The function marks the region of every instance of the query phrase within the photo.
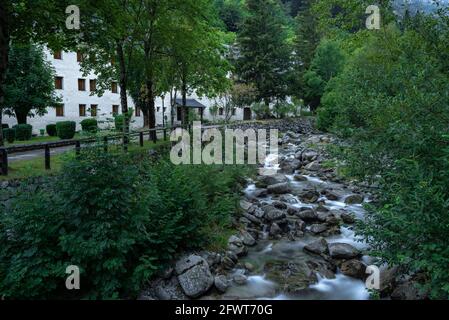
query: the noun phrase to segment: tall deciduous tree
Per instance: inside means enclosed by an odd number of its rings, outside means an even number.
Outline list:
[[[4,84],[4,101],[0,106],[8,114],[16,117],[19,124],[25,124],[28,116],[43,115],[47,112],[47,107],[54,106],[60,101],[55,93],[54,82],[54,72],[50,64],[46,61],[44,53],[42,49],[34,45],[29,44],[19,45],[11,46],[9,54],[9,63]]]
[[[68,1],[64,0],[57,1],[47,0],[9,0],[7,1],[0,1],[0,104],[4,99],[3,82],[6,76],[10,44],[12,39],[16,42],[23,42],[28,43],[31,39],[35,42],[42,42],[52,46],[58,46],[62,38],[61,35],[66,32],[65,25],[66,16],[64,11],[68,5]],[[3,145],[3,136],[0,129],[0,145]],[[2,121],[2,110],[0,110],[0,125]]]
[[[238,36],[239,56],[237,59],[237,70],[241,79],[247,83],[254,83],[258,93],[257,100],[262,101],[267,105],[274,99],[284,99],[288,92],[288,82],[291,75],[291,59],[292,49],[288,42],[288,34],[285,15],[278,0],[248,0],[247,4],[249,15],[244,21],[241,32]]]

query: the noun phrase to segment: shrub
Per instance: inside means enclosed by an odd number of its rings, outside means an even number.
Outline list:
[[[26,141],[31,139],[32,135],[32,126],[28,124],[18,124],[13,127],[15,130],[16,140],[21,141]]]
[[[199,248],[209,243],[231,224],[231,214],[236,211],[238,182],[242,166],[229,167],[199,166],[179,167],[166,160],[156,162],[142,161],[131,156],[104,153],[100,150],[93,149],[82,153],[78,158],[65,164],[61,173],[45,187],[34,192],[20,192],[18,197],[13,200],[8,215],[0,215],[0,296],[7,298],[61,298],[61,293],[72,294],[63,289],[66,277],[65,268],[69,265],[81,266],[82,291],[75,293],[77,298],[112,298],[129,297],[135,295],[146,281],[181,249]],[[13,229],[14,237],[9,236]]]
[[[76,123],[72,121],[62,121],[64,122],[59,122],[56,124],[57,134],[60,139],[71,139],[74,137],[76,130]]]
[[[82,130],[88,132],[96,132],[98,128],[98,121],[94,118],[89,118],[91,119],[86,119],[82,120],[80,124],[81,124]]]
[[[5,128],[7,129],[3,129],[3,136],[6,141],[10,143],[13,143],[15,141],[16,135],[16,131],[13,129]]]
[[[270,107],[264,103],[254,103],[251,108],[252,110],[256,115],[257,119],[266,119],[273,118],[273,116],[271,112]]]
[[[56,124],[50,124],[46,126],[46,131],[49,136],[53,137],[57,136],[57,133]]]

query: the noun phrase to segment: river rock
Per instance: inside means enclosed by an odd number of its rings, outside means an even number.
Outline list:
[[[329,200],[334,201],[338,200],[341,196],[337,193],[334,191],[329,190],[325,190],[321,193]]]
[[[307,208],[304,209],[306,210],[300,210],[294,214],[297,216],[302,220],[306,222],[316,221],[318,219],[317,215],[314,210]]]
[[[291,191],[291,189],[288,183],[284,182],[285,183],[280,183],[273,185],[268,186],[268,192],[272,194],[283,194],[290,193]]]
[[[321,165],[316,161],[314,161],[310,163],[304,167],[306,170],[310,171],[314,171],[314,172],[322,170],[321,169]]]
[[[248,280],[248,279],[245,275],[241,274],[237,274],[233,276],[233,280],[236,284],[241,286],[246,284]]]
[[[240,207],[245,211],[249,210],[253,204],[247,201],[243,200],[241,200],[240,203]]]
[[[245,269],[251,272],[254,271],[255,268],[254,265],[250,264],[252,263],[246,262],[244,264]]]
[[[229,287],[229,283],[226,277],[227,276],[221,275],[217,275],[214,280],[214,284],[217,290],[222,293],[225,293]]]
[[[332,243],[330,244],[329,245],[329,252],[331,257],[335,259],[346,259],[346,260],[355,258],[359,256],[361,254],[359,250],[351,245],[346,243]]]
[[[325,224],[314,224],[310,226],[310,232],[312,232],[314,234],[319,234],[325,232],[328,228],[329,227]]]
[[[260,219],[251,214],[243,212],[242,215],[242,216],[248,220],[252,223],[258,225],[260,225],[262,223]]]
[[[352,259],[342,263],[341,267],[340,265],[340,270],[344,275],[360,279],[365,279],[367,275],[365,272],[366,270],[366,265],[362,262],[358,260],[354,259]]]
[[[348,213],[343,212],[340,216],[343,222],[347,224],[351,224],[355,223],[355,219],[353,215]]]
[[[318,158],[318,154],[316,151],[312,150],[305,150],[301,153],[300,160],[302,160],[304,162],[310,162],[314,161]]]
[[[270,227],[270,235],[272,236],[276,236],[282,233],[282,230],[277,223],[272,223]]]
[[[302,175],[295,175],[294,178],[294,180],[300,182],[304,182],[308,181],[307,177],[306,177]]]
[[[263,188],[267,187],[267,186],[285,182],[289,181],[288,180],[288,179],[285,175],[279,174],[275,174],[277,175],[271,175],[259,176],[257,181],[256,186]]]
[[[252,235],[248,232],[246,231],[242,231],[241,233],[241,237],[244,245],[248,246],[252,246],[256,245],[256,241]]]
[[[412,281],[408,281],[406,282],[401,284],[394,289],[390,296],[392,300],[422,300],[426,298],[427,298],[427,294],[426,294],[418,289],[417,283],[416,283]]]
[[[327,254],[328,252],[328,245],[327,241],[323,238],[319,238],[319,239],[304,246],[304,250],[307,252],[309,252],[317,254]]]
[[[299,194],[300,199],[305,203],[316,203],[318,200],[320,196],[318,192],[309,190],[310,191],[301,192],[303,193]]]
[[[253,190],[252,196],[256,198],[263,198],[267,196],[268,194],[268,190],[264,188],[260,188],[262,189],[258,189],[254,191]]]
[[[264,207],[265,216],[264,214],[265,219],[271,222],[272,221],[280,220],[285,218],[286,216],[286,214],[282,211],[273,207],[274,206],[266,206],[267,207]]]
[[[178,280],[181,287],[186,295],[191,298],[195,298],[199,297],[208,291],[212,286],[214,282],[214,278],[211,273],[209,267],[208,263],[202,257],[193,255],[183,258],[176,263],[175,269],[178,276]]]
[[[355,204],[359,204],[363,203],[364,199],[364,197],[362,195],[358,194],[352,194],[354,195],[350,195],[345,199],[345,203],[349,205]]]
[[[288,174],[292,174],[301,166],[301,162],[297,159],[293,158],[289,158],[282,161],[281,160],[280,166],[281,170],[286,173]]]
[[[288,209],[287,208],[287,204],[283,202],[279,201],[275,201],[271,204],[276,208],[282,210]]]
[[[281,195],[280,197],[280,201],[290,204],[297,204],[298,202],[298,201],[294,196],[289,194],[284,194],[286,195]]]

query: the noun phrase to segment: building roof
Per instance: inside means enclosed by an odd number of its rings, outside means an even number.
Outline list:
[[[194,99],[186,99],[186,107],[191,108],[206,108],[206,106],[205,106],[196,100]],[[182,106],[183,104],[183,103],[182,99],[176,99],[176,105],[178,106]]]

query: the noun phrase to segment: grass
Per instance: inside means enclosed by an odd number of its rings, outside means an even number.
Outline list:
[[[45,167],[44,157],[39,157],[27,160],[13,161],[9,163],[9,172],[8,176],[0,176],[0,181],[20,179],[24,179],[32,177],[43,176],[55,174],[61,169],[64,162],[74,158],[75,156],[75,151],[69,151],[67,152],[51,156],[51,170],[46,170]],[[159,140],[156,144],[150,141],[144,141],[144,147],[141,147],[137,144],[130,144],[128,149],[130,153],[138,153],[147,151],[168,143],[168,142]],[[122,152],[122,146],[118,144],[119,145],[110,146],[109,151],[112,153],[117,153]]]

